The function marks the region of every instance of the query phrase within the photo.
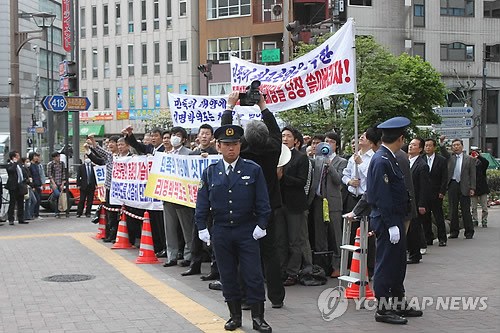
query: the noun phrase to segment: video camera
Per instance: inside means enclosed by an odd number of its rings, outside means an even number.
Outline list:
[[[262,83],[258,80],[254,80],[256,81],[252,81],[251,86],[247,87],[247,91],[245,93],[241,93],[239,94],[240,104],[242,106],[252,106],[256,104],[260,101],[261,95],[259,88],[261,84]]]
[[[329,144],[324,142],[320,142],[316,147],[316,155],[325,156],[329,157],[328,156],[332,155],[333,152]]]

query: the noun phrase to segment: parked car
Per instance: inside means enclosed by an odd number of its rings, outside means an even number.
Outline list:
[[[69,207],[71,207],[78,204],[80,200],[80,190],[76,183],[76,179],[70,177],[69,182]],[[41,206],[48,210],[53,211],[54,209],[48,200],[52,192],[50,185],[50,181],[48,179],[42,187],[41,198]],[[93,205],[98,205],[102,202],[98,198],[96,190],[94,196]]]

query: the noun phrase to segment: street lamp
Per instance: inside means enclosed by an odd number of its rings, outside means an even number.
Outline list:
[[[37,30],[19,32],[19,23],[18,0],[10,0],[10,63],[11,77],[9,81],[11,88],[9,98],[10,136],[11,150],[15,150],[22,153],[21,148],[21,99],[19,85],[20,85],[19,70],[19,54],[21,49],[29,41],[35,39],[42,39],[47,37],[47,27],[51,26],[55,18],[55,14],[41,13],[31,15],[34,17],[41,18],[41,25],[37,24],[41,29]],[[37,35],[31,36],[29,35],[37,33]]]

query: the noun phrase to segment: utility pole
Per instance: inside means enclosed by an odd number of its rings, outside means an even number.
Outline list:
[[[287,30],[287,26],[289,22],[290,18],[290,0],[284,0],[283,3],[283,63],[285,63],[289,62],[290,58],[290,44],[289,31]]]
[[[483,43],[483,48],[482,71],[482,77],[481,100],[481,111],[479,133],[480,143],[481,147],[480,148],[484,151],[486,151],[486,129],[487,107],[487,100],[488,98],[487,93],[486,80],[487,70],[486,66],[487,58],[486,47],[486,43]]]

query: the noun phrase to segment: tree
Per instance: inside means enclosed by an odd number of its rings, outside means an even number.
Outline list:
[[[155,114],[149,119],[144,121],[146,124],[147,128],[151,129],[157,127],[165,129],[170,129],[173,125],[173,124],[170,111],[166,110],[163,110]]]
[[[414,133],[420,133],[416,125],[429,125],[433,123],[440,123],[440,117],[433,113],[432,108],[444,104],[447,90],[437,71],[430,64],[417,56],[411,56],[405,53],[395,57],[370,37],[360,36],[356,38],[357,78],[358,101],[359,113],[358,122],[360,131],[379,122],[395,116],[405,116],[412,121],[412,128]],[[280,113],[280,118],[286,123],[296,127],[307,134],[312,134],[309,128],[320,129],[341,128],[344,139],[349,138],[354,134],[353,95],[330,96],[331,105],[330,110],[321,110],[311,109],[309,113],[304,111],[290,110]],[[299,44],[297,55],[309,52],[311,45],[306,46]],[[317,122],[316,118],[321,118],[320,126],[310,126],[310,122]],[[349,102],[347,108],[342,107],[341,102],[345,105],[345,98]]]

